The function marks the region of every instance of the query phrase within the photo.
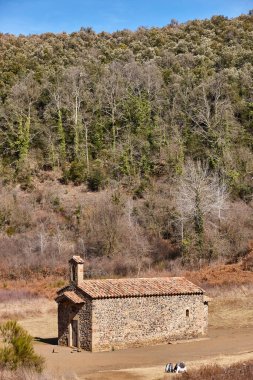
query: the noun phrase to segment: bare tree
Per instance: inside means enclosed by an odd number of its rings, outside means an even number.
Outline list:
[[[97,89],[97,96],[98,96],[101,108],[103,109],[106,115],[110,117],[112,128],[112,146],[114,154],[116,149],[116,141],[118,133],[119,127],[117,123],[117,119],[119,118],[119,113],[120,105],[126,93],[126,90],[124,84],[124,79],[122,73],[122,64],[118,62],[113,62],[106,66]]]
[[[74,154],[76,159],[80,158],[79,157],[80,149],[81,123],[81,117],[80,112],[82,99],[83,85],[83,80],[82,69],[78,67],[72,67],[67,69],[65,73],[65,83],[67,87],[66,90],[66,99],[68,107],[72,110],[72,116],[74,124]]]
[[[220,223],[226,200],[228,195],[226,186],[222,180],[215,174],[211,174],[207,165],[202,165],[201,162],[194,163],[191,161],[185,165],[183,174],[179,182],[176,195],[176,202],[180,217],[181,229],[181,239],[184,240],[184,226],[187,221],[193,221],[195,232],[201,237],[203,233],[205,220],[208,215],[215,215]]]
[[[18,155],[18,159],[21,163],[25,161],[29,152],[30,144],[33,133],[31,131],[31,127],[32,107],[38,96],[38,87],[36,82],[34,79],[32,72],[12,87],[10,99],[5,110],[5,116],[8,121],[8,131],[2,139],[1,144],[5,146],[8,140],[8,149]]]
[[[61,75],[57,74],[54,83],[49,82],[48,79],[45,79],[44,84],[45,88],[47,88],[49,92],[51,100],[48,105],[45,114],[47,118],[51,119],[51,113],[57,111],[57,137],[59,149],[59,157],[62,165],[64,165],[66,157],[66,145],[65,132],[63,123],[62,118],[62,112],[64,97],[64,86],[62,74]],[[47,133],[48,144],[50,148],[51,153],[50,155],[54,166],[55,160],[55,148],[53,138],[50,129]]]
[[[205,141],[207,148],[210,147],[209,151],[210,157],[213,162],[217,162],[224,157],[225,153],[229,148],[231,140],[237,136],[238,132],[237,123],[234,115],[234,111],[229,96],[229,91],[226,83],[220,75],[194,88],[192,82],[184,92],[182,90],[180,96],[183,106],[183,111],[191,125],[195,134]]]

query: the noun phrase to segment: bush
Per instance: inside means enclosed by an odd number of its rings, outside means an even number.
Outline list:
[[[20,183],[20,188],[25,191],[30,191],[34,189],[33,180],[32,182],[33,176],[33,174],[28,164],[23,166],[21,165],[19,166],[18,166],[16,171],[16,175],[15,177],[17,182]]]
[[[140,184],[135,188],[133,194],[133,198],[134,200],[139,199],[143,199],[144,197],[145,192],[148,186],[148,182],[144,180],[142,180]]]
[[[86,175],[86,169],[84,165],[81,161],[73,161],[71,164],[71,165],[68,172],[68,180],[72,181],[75,185],[79,185],[83,183],[85,181]]]
[[[0,333],[2,336],[4,344],[4,347],[0,349],[0,366],[3,368],[7,368],[11,370],[15,370],[22,367],[32,369],[38,372],[42,371],[44,362],[43,358],[35,353],[33,348],[32,341],[32,337],[15,321],[8,321],[0,325]]]
[[[104,184],[104,177],[101,171],[97,169],[98,170],[96,170],[88,176],[87,183],[88,189],[91,191],[96,192],[102,189]]]

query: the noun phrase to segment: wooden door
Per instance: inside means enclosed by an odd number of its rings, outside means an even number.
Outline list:
[[[78,320],[72,320],[71,324],[72,328],[72,346],[74,347],[78,347]]]

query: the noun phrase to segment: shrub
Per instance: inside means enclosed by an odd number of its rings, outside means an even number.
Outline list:
[[[252,271],[253,273],[253,251],[250,252],[250,253],[243,258],[242,263],[242,269],[246,271]]]
[[[104,181],[104,177],[101,171],[97,169],[88,176],[87,183],[88,189],[91,191],[96,192],[103,188]]]
[[[147,181],[143,180],[142,180],[138,186],[134,189],[133,195],[133,199],[142,199],[144,198],[144,194],[146,190],[148,185]]]
[[[0,332],[2,336],[4,344],[4,347],[0,349],[0,364],[3,368],[7,368],[11,370],[15,370],[18,368],[23,367],[32,369],[38,372],[42,371],[44,362],[43,358],[35,353],[33,348],[32,341],[32,337],[15,321],[8,321],[0,325]]]
[[[29,166],[30,165],[22,165],[17,168],[16,177],[16,181],[20,183],[20,188],[25,191],[30,191],[34,189],[34,186],[32,180],[33,174]]]
[[[73,161],[68,172],[68,180],[72,181],[75,185],[79,185],[83,183],[85,181],[86,175],[86,169],[84,165],[81,161]]]

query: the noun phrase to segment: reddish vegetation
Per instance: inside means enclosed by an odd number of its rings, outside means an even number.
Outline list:
[[[218,264],[205,267],[196,271],[184,271],[174,268],[174,272],[162,271],[158,272],[152,269],[146,273],[142,273],[142,277],[179,276],[183,276],[197,285],[204,287],[223,286],[236,286],[253,284],[253,243],[249,243],[249,254],[244,257],[240,263],[232,264]],[[0,285],[0,290],[6,290],[15,292],[16,288],[20,291],[28,292],[36,296],[42,296],[51,299],[55,297],[56,290],[65,285],[68,280],[68,276],[66,263],[65,262],[60,266],[52,268],[48,267],[38,268],[36,270],[23,267],[14,267],[10,273],[9,268],[4,267],[0,267],[0,272],[2,281]],[[89,268],[89,263],[86,261],[87,268]],[[117,277],[125,277],[121,275]],[[114,275],[109,277],[116,277]]]
[[[51,276],[46,277],[40,276],[36,278],[33,276],[28,280],[7,280],[1,284],[0,293],[2,289],[3,290],[8,291],[8,294],[10,294],[10,290],[13,298],[13,293],[18,289],[23,292],[29,292],[29,294],[37,296],[44,297],[51,299],[55,298],[56,290],[58,289],[66,284],[66,282],[63,277],[57,276]]]
[[[176,276],[184,276],[195,284],[205,287],[212,286],[236,286],[249,284],[253,284],[253,272],[243,270],[244,264],[238,264],[224,265],[218,265],[206,267],[198,271],[177,272]],[[25,279],[21,279],[15,276],[13,272],[14,278],[12,281],[9,276],[2,276],[7,279],[1,283],[0,288],[7,290],[13,290],[18,289],[24,291],[28,291],[33,294],[46,297],[51,299],[55,297],[56,290],[65,285],[68,281],[67,277],[66,268],[58,268],[53,275],[48,273],[46,269],[42,272],[36,273],[32,272],[26,273]],[[161,273],[156,273],[152,272],[152,277],[159,276],[167,276],[172,274],[164,271]],[[146,275],[150,278],[150,273]]]
[[[198,285],[221,286],[232,285],[236,285],[253,284],[253,241],[249,241],[248,246],[248,254],[243,258],[241,262],[235,264],[219,265],[206,266],[200,270],[196,271],[191,271],[185,272],[184,276]]]
[[[251,271],[253,272],[253,249],[247,256],[243,258],[242,263],[242,267],[244,270]]]
[[[218,265],[206,267],[198,271],[185,272],[185,277],[191,281],[199,285],[221,286],[232,285],[241,285],[246,284],[253,283],[253,271],[244,271],[243,264],[237,263],[239,264],[223,265]]]

